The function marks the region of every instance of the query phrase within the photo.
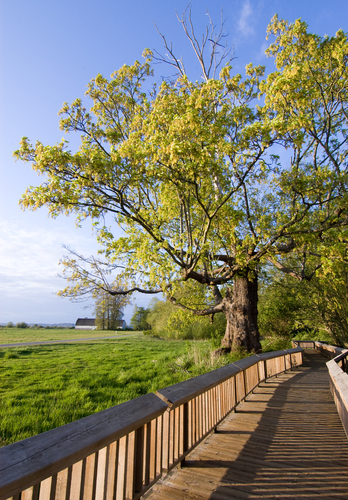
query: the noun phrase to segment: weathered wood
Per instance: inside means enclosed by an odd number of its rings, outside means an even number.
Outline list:
[[[157,395],[171,406],[178,406],[202,394],[211,388],[221,383],[235,374],[241,371],[241,369],[233,364],[231,364],[221,368],[177,384],[167,387],[156,392]]]
[[[126,484],[127,457],[128,445],[128,435],[127,435],[119,439],[119,448],[117,469],[118,473],[117,473],[116,496],[117,500],[122,500],[125,498]]]
[[[108,447],[107,467],[106,480],[105,488],[106,488],[105,500],[115,500],[116,490],[117,467],[118,457],[118,441],[111,443]],[[75,498],[80,498],[74,496],[71,500]]]
[[[342,371],[342,370],[337,364],[336,359],[331,360],[326,363],[328,370],[330,378],[330,387],[336,406],[339,415],[347,436],[348,438],[348,374]]]
[[[95,496],[96,478],[98,458],[98,453],[94,453],[86,458],[85,475],[84,491],[83,500],[93,500]],[[58,480],[57,484],[58,486]],[[58,479],[58,475],[57,478]]]
[[[99,450],[98,455],[98,459],[96,479],[96,485],[95,500],[104,500],[105,496],[106,481],[107,465],[107,447],[102,448],[104,449]]]
[[[169,412],[165,412],[163,416],[163,426],[162,455],[162,469],[165,471],[169,470],[169,443],[170,435],[169,437],[170,429],[170,417]]]
[[[51,496],[51,492],[52,478],[50,477],[43,481],[42,481],[40,485],[39,500],[50,500]],[[80,498],[77,495],[73,497],[76,498]],[[23,499],[23,495],[22,493],[22,497]],[[80,493],[80,488],[79,491]]]
[[[96,452],[113,441],[161,414],[166,410],[167,405],[153,394],[148,394],[119,405],[31,438],[0,448],[0,499],[4,500],[70,466],[84,458]]]
[[[156,419],[157,421],[157,435],[156,440],[157,438],[156,447],[156,477],[160,477],[162,470],[162,463],[163,441],[163,416],[161,415]]]

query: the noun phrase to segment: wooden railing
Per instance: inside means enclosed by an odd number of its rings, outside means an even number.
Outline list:
[[[151,393],[55,429],[0,449],[0,500],[100,500],[136,499],[143,495],[158,479],[179,463],[184,464],[185,456],[200,442],[262,381],[302,364],[302,347],[292,349],[256,355],[241,360],[208,373],[158,391],[156,395]]]
[[[344,349],[339,347],[328,345],[321,342],[316,342],[315,348],[331,360],[326,363],[329,372],[330,380],[330,387],[337,409],[347,436],[348,438],[348,377],[347,370],[348,364],[347,360],[348,356],[348,349]]]
[[[330,388],[339,414],[347,436],[348,438],[348,376],[347,372],[348,368],[348,349],[346,349],[331,345],[318,341],[303,341],[293,340],[293,346],[300,347],[304,349],[309,348],[313,348],[331,360],[326,363],[328,369],[330,380]]]

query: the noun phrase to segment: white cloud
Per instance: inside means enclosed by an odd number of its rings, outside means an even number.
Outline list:
[[[251,34],[254,32],[254,28],[252,23],[252,19],[253,11],[250,0],[245,0],[243,6],[241,14],[238,23],[237,23],[239,31],[244,35],[246,36]]]
[[[2,220],[0,224],[0,322],[13,321],[42,322],[75,321],[74,309],[80,311],[82,305],[73,305],[67,299],[63,300],[55,295],[58,290],[64,287],[64,281],[57,276],[60,271],[59,260],[63,257],[64,251],[62,243],[70,244],[83,254],[90,255],[97,252],[97,245],[93,237],[76,230],[68,224],[58,226],[53,224],[55,230],[48,230],[44,227],[26,227],[14,220]],[[65,313],[68,317],[64,317]]]
[[[76,230],[72,220],[63,219],[62,221],[40,220],[40,225],[30,226],[19,217],[16,219],[0,220],[0,323],[24,321],[28,323],[42,323],[75,322],[77,318],[86,316],[93,317],[93,307],[85,311],[86,303],[72,303],[67,299],[62,299],[55,294],[65,286],[65,282],[57,275],[62,271],[58,263],[66,252],[61,246],[66,243],[84,256],[96,255],[99,248],[95,238],[87,228]],[[129,323],[135,303],[142,306],[146,307],[152,296],[144,295],[136,293],[133,298],[133,304],[126,307],[124,318]],[[114,236],[118,236],[118,229]],[[89,301],[92,306],[94,301]]]

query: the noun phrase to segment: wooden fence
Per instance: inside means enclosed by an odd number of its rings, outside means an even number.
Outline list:
[[[241,360],[208,373],[158,391],[156,395],[151,393],[55,429],[0,449],[0,500],[103,500],[138,499],[162,476],[179,463],[184,464],[185,456],[196,446],[262,381],[302,364],[302,347],[292,349],[256,355]]]

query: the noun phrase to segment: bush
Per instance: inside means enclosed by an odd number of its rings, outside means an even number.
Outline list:
[[[20,322],[16,324],[16,327],[19,328],[29,328],[29,325],[27,323],[23,322]]]
[[[6,352],[4,358],[7,359],[18,359],[19,357],[19,356],[16,352],[10,351],[8,352]]]

